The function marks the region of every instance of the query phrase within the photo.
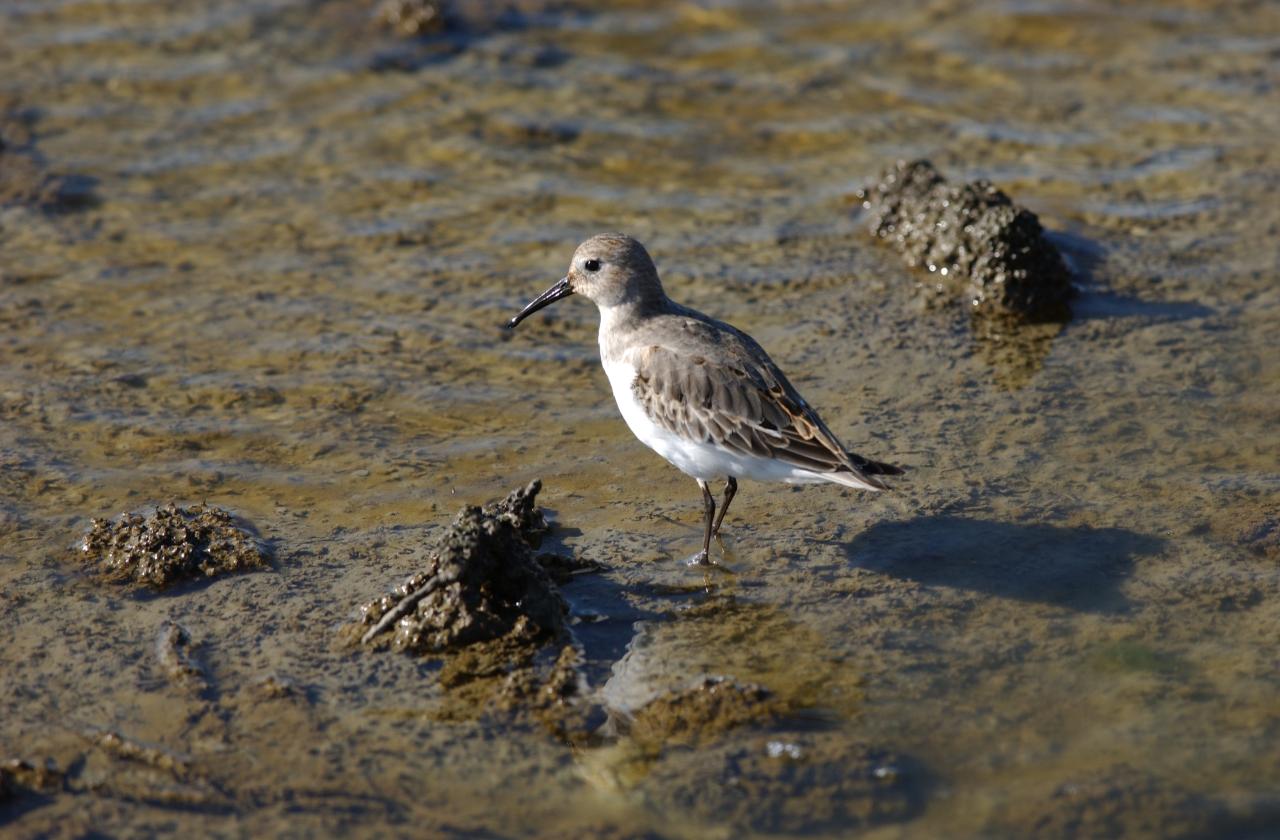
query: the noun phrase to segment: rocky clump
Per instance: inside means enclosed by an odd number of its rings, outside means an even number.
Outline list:
[[[166,621],[162,625],[157,637],[155,645],[156,656],[162,673],[167,679],[176,684],[184,686],[198,694],[204,692],[208,686],[205,671],[194,658],[191,651],[193,645],[190,633],[186,628],[174,621]]]
[[[1073,293],[1069,272],[1059,252],[1046,240],[1036,215],[1014,204],[1008,196],[985,180],[957,186],[950,184],[929,161],[897,162],[876,184],[859,193],[875,236],[891,244],[913,268],[923,266],[943,279],[942,285],[960,288],[976,317],[997,317],[1023,323],[1062,322],[1070,317],[1068,302]]]
[[[62,789],[65,783],[64,774],[51,764],[39,765],[20,759],[8,759],[0,763],[0,804],[28,793],[41,794],[53,793]]]
[[[1236,534],[1236,542],[1258,556],[1272,561],[1280,559],[1280,516],[1273,515],[1268,518],[1246,523],[1238,528]]]
[[[46,160],[37,147],[35,130],[37,110],[22,107],[18,102],[0,97],[0,207],[15,205],[33,207],[48,213],[68,212],[94,206],[98,200],[95,193],[96,179],[82,175],[69,175],[50,172]]]
[[[436,35],[477,34],[526,28],[534,22],[576,10],[575,4],[561,0],[470,0],[464,3],[453,0],[378,0],[373,13],[374,20],[380,26],[404,38],[422,38]]]
[[[361,608],[361,643],[379,642],[389,630],[393,648],[419,654],[437,654],[455,651],[477,643],[502,641],[520,650],[566,636],[567,604],[533,552],[549,528],[534,501],[542,483],[536,481],[485,507],[465,506],[430,549],[425,567],[387,594]]]
[[[535,551],[549,528],[535,501],[542,484],[536,480],[494,504],[464,507],[429,549],[425,567],[388,594],[361,607],[361,622],[343,632],[367,645],[386,645],[411,654],[440,656],[445,660],[438,676],[446,698],[436,713],[442,719],[469,719],[485,708],[533,720],[558,736],[577,743],[587,739],[595,724],[590,706],[584,702],[587,686],[580,667],[582,657],[566,625],[568,608],[555,582],[598,567]]]
[[[186,508],[170,503],[145,516],[140,513],[123,514],[115,523],[96,517],[82,543],[82,554],[101,568],[109,579],[140,584],[160,589],[184,579],[216,576],[260,567],[268,564],[269,556],[264,547],[226,510],[204,504]]]
[[[439,0],[382,0],[374,11],[377,23],[404,37],[413,37],[439,33],[444,27],[444,15]]]

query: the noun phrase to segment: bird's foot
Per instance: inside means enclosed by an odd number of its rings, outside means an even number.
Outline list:
[[[707,566],[716,565],[710,558],[708,551],[702,550],[696,553],[686,560],[685,564],[689,566]]]
[[[729,574],[734,574],[733,570],[727,566],[711,558],[708,552],[704,550],[696,553],[684,561],[686,566],[708,570],[714,569],[717,571]]]

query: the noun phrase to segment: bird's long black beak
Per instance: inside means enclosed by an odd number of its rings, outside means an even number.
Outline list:
[[[506,325],[509,329],[513,329],[528,316],[558,300],[574,293],[570,285],[569,277],[566,276],[523,308],[519,313],[508,321]]]

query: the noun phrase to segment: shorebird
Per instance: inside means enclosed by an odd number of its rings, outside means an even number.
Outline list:
[[[691,565],[710,563],[710,541],[718,534],[740,478],[791,483],[831,482],[873,492],[888,488],[877,476],[902,474],[901,468],[848,452],[756,341],[742,331],[668,299],[652,259],[641,243],[625,234],[605,233],[589,238],[576,249],[567,275],[526,306],[506,324],[512,329],[532,313],[576,292],[595,302],[600,312],[599,345],[602,364],[623,418],[638,439],[697,482],[705,503],[703,548],[688,561]],[[723,501],[716,516],[716,501],[707,482],[726,478]]]

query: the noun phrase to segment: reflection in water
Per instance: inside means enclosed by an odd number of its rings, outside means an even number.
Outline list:
[[[1001,319],[972,317],[970,321],[972,341],[975,354],[992,369],[994,380],[1001,388],[1015,390],[1025,387],[1041,369],[1057,338],[1067,326],[1060,323],[1020,324]],[[1189,301],[1155,301],[1107,293],[1086,292],[1077,296],[1072,305],[1072,320],[1135,318],[1147,321],[1175,322],[1211,316],[1215,310],[1202,304]]]
[[[1019,324],[1004,322],[997,318],[970,318],[973,345],[976,355],[991,368],[996,384],[1005,389],[1014,390],[1025,387],[1040,370],[1053,345],[1054,339],[1062,332],[1064,325],[1060,323]]]

